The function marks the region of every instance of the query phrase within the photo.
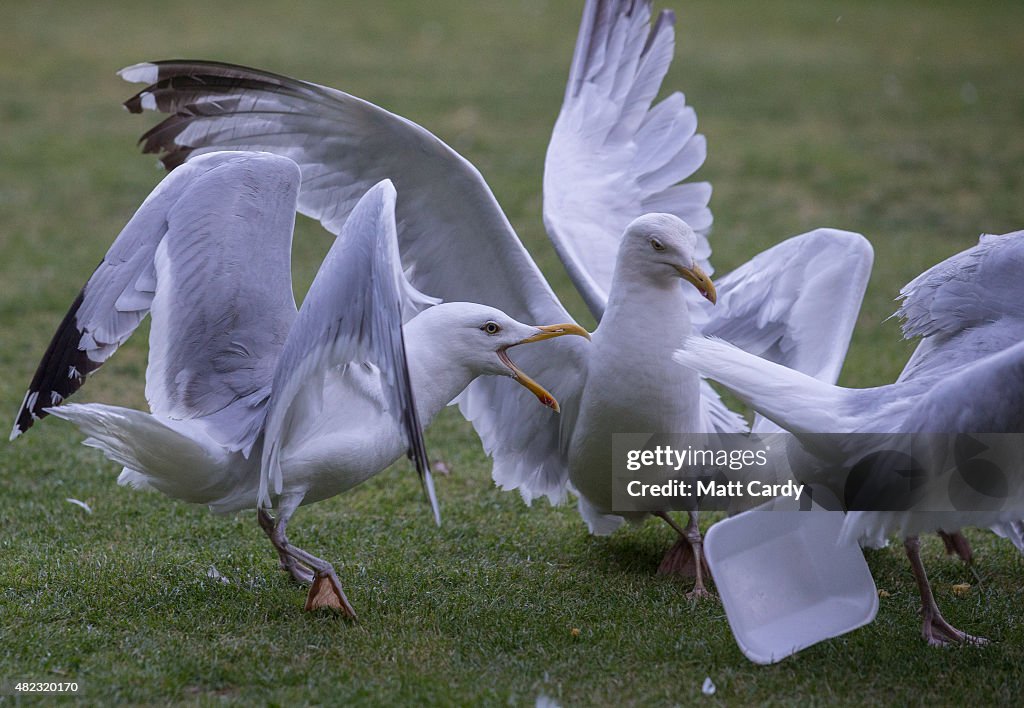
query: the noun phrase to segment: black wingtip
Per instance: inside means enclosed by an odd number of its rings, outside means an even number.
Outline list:
[[[401,363],[401,381],[407,397],[406,407],[403,413],[404,425],[408,442],[407,455],[414,464],[418,473],[424,493],[430,506],[436,525],[441,526],[441,515],[432,476],[422,427],[417,410],[409,371],[404,332],[398,328],[398,351]],[[401,307],[396,301],[395,307]]]
[[[179,144],[178,139],[183,132],[197,121],[251,110],[251,106],[240,107],[239,103],[246,95],[283,94],[312,98],[322,95],[323,88],[278,74],[239,65],[208,61],[168,60],[144,63],[145,79],[153,81],[122,104],[130,113],[139,114],[149,111],[168,114],[166,118],[148,131],[139,139],[144,154],[158,154],[168,172],[181,165],[198,149],[207,146]],[[143,75],[131,67],[121,71],[123,77],[132,76],[141,79]]]
[[[102,365],[90,359],[85,351],[78,347],[82,334],[77,325],[76,316],[83,302],[84,290],[79,293],[51,340],[32,379],[17,415],[10,439],[14,439],[26,431],[37,421],[49,415],[46,409],[59,405],[77,391],[83,384],[87,376]]]
[[[122,103],[123,107],[129,112],[135,114],[139,114],[144,111],[142,103],[143,101],[143,96],[146,92],[145,90],[137,93]]]

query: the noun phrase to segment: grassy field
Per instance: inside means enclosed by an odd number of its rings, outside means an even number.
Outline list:
[[[715,703],[1002,703],[1019,701],[1024,681],[1024,565],[1009,545],[976,531],[977,579],[929,538],[924,552],[940,604],[953,624],[995,640],[986,648],[931,650],[920,640],[916,591],[905,560],[896,548],[868,553],[883,598],[876,623],[768,668],[750,665],[734,644],[719,603],[688,604],[683,583],[653,574],[673,532],[659,522],[592,539],[573,508],[528,507],[490,483],[488,463],[470,427],[449,410],[428,433],[429,451],[453,470],[437,482],[446,523],[435,529],[408,466],[400,464],[346,496],[300,510],[290,530],[296,543],[333,561],[362,621],[301,612],[304,593],[276,570],[276,557],[249,513],[229,517],[115,486],[116,467],[85,447],[72,427],[52,419],[0,451],[3,496],[0,538],[0,680],[77,680],[86,703],[350,703],[531,704],[543,694],[565,705]],[[540,225],[541,170],[546,142],[560,103],[582,2],[511,1],[219,2],[136,3],[5,0],[0,10],[0,405],[12,417],[50,334],[114,236],[161,176],[152,157],[139,155],[134,140],[150,123],[119,108],[132,89],[113,75],[117,68],[146,59],[192,57],[247,63],[345,89],[428,126],[479,166],[527,245],[573,313],[588,321]],[[891,382],[910,352],[889,316],[899,287],[927,266],[972,244],[979,233],[1024,229],[1024,41],[1024,4],[987,2],[730,2],[671,0],[677,15],[677,55],[667,86],[684,90],[710,143],[703,176],[715,185],[714,263],[722,273],[785,236],[823,225],[861,231],[875,244],[876,265],[843,378],[851,386]],[[141,331],[84,390],[81,399],[144,407],[145,335]],[[316,226],[303,219],[296,237],[296,281],[308,283],[328,242]],[[708,699],[699,690],[707,675],[719,690]],[[950,589],[963,581],[974,586],[965,598]],[[231,582],[208,578],[211,565]],[[90,515],[65,498],[87,501]]]

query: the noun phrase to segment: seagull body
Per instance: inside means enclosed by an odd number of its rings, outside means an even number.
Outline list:
[[[106,404],[70,404],[48,409],[49,413],[72,422],[93,439],[88,443],[127,467],[117,481],[126,486],[155,489],[175,498],[206,505],[220,514],[256,508],[259,491],[262,443],[258,442],[250,455],[223,445],[208,433],[209,422],[203,418],[178,420]],[[275,506],[303,505],[327,499],[357,486],[397,461],[408,449],[405,431],[388,409],[384,383],[376,366],[325,371],[322,391],[299,408],[290,426],[289,444],[281,453],[282,492],[271,495]],[[455,312],[463,303],[434,307],[414,317],[403,329],[418,420],[425,426],[478,375],[480,362],[454,360],[451,333]],[[508,321],[492,308],[466,306],[467,322]],[[342,401],[343,405],[324,405],[324,401]],[[505,370],[492,371],[498,375],[508,375]]]
[[[380,472],[406,452],[414,460],[439,521],[421,427],[478,375],[514,377],[548,407],[558,408],[552,396],[508,359],[508,347],[585,331],[573,325],[526,326],[494,308],[470,303],[445,303],[426,308],[402,325],[403,310],[408,316],[429,302],[405,281],[398,261],[394,215],[396,192],[388,180],[373,186],[354,206],[299,309],[295,309],[290,274],[291,239],[300,174],[292,160],[271,154],[222,152],[205,155],[167,177],[149,197],[112,246],[55,335],[20,409],[12,439],[48,413],[71,421],[88,436],[86,442],[125,467],[119,483],[151,489],[222,512],[257,508],[259,521],[277,549],[284,569],[300,580],[312,583],[306,609],[328,605],[355,617],[331,565],[290,544],[284,531],[296,507],[342,493]],[[95,371],[149,312],[153,317],[146,388],[151,413],[100,404],[43,405],[43,401],[61,402],[82,384],[82,379],[62,379],[65,362],[76,361],[82,370]]]
[[[982,236],[979,244],[927,270],[901,290],[902,304],[899,311],[905,337],[924,337],[895,383],[870,389],[848,389],[828,384],[769,361],[761,360],[723,342],[690,339],[674,358],[721,383],[758,412],[813,446],[815,459],[842,459],[844,450],[822,449],[823,441],[804,437],[818,433],[1024,433],[1024,231],[998,236]],[[937,608],[919,554],[917,534],[933,531],[951,533],[967,526],[995,526],[1005,535],[1020,537],[1018,522],[1024,515],[1024,485],[1020,468],[1006,471],[1018,476],[1007,503],[994,510],[932,511],[851,511],[844,520],[844,536],[868,545],[880,545],[891,534],[902,536],[922,595],[925,639],[935,645],[953,641],[981,641],[948,625]],[[939,496],[948,495],[948,478],[935,474],[924,491]]]
[[[620,248],[611,285],[609,303],[592,339],[576,422],[573,427],[567,455],[569,482],[590,508],[605,516],[612,513],[613,434],[621,433],[680,432],[712,432],[702,425],[700,379],[694,371],[665,365],[676,347],[692,331],[687,300],[679,284],[680,273],[673,268],[650,263],[645,250],[660,261],[666,252],[652,250],[648,239],[657,238],[662,245],[673,243],[674,236],[683,247],[694,245],[692,233],[683,222],[668,215],[649,215],[634,221]],[[590,523],[596,527],[608,522],[586,510]],[[658,322],[657,330],[652,331],[651,322]],[[690,273],[698,270],[691,260]]]
[[[710,184],[686,181],[703,163],[707,149],[693,110],[678,91],[654,103],[674,52],[673,14],[665,10],[652,22],[651,2],[587,0],[562,107],[552,135],[544,167],[544,223],[555,248],[599,326],[592,347],[570,337],[551,344],[543,354],[527,348],[520,357],[523,366],[548,381],[564,407],[561,417],[521,415],[528,398],[506,380],[477,378],[457,400],[494,461],[493,476],[500,488],[518,490],[527,502],[540,496],[558,504],[574,486],[590,531],[609,534],[624,521],[611,507],[610,434],[632,430],[669,433],[746,430],[746,421],[726,408],[712,388],[694,374],[676,371],[668,356],[690,331],[714,335],[832,383],[838,376],[870,271],[872,250],[860,234],[822,228],[790,239],[755,257],[717,283],[718,305],[710,306]],[[170,114],[142,137],[143,151],[158,153],[169,170],[213,150],[238,149],[274,151],[296,160],[303,174],[297,208],[330,228],[352,208],[355,196],[383,177],[392,178],[403,199],[397,203],[398,243],[405,272],[416,290],[445,301],[468,300],[494,306],[522,321],[572,321],[515,233],[480,173],[464,158],[419,125],[342,91],[255,69],[220,63],[183,60],[136,64],[119,72],[125,80],[149,84],[124,104],[131,112],[156,111]],[[674,248],[671,265],[654,258],[652,238]],[[694,516],[685,538],[699,538]]]

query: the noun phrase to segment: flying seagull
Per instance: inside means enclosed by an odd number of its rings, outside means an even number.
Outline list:
[[[571,277],[600,325],[589,348],[574,338],[521,356],[525,366],[545,376],[564,405],[562,417],[522,415],[525,398],[505,381],[480,378],[458,400],[494,460],[493,478],[504,489],[518,489],[526,501],[545,496],[556,504],[574,486],[582,515],[593,533],[610,533],[624,521],[611,507],[611,434],[619,432],[745,431],[746,421],[726,408],[708,384],[672,365],[669,355],[689,332],[710,333],[832,383],[839,374],[873,259],[869,245],[859,234],[822,228],[779,244],[711,285],[709,184],[686,181],[705,161],[705,139],[696,132],[696,115],[679,92],[653,103],[674,52],[673,14],[662,11],[652,25],[650,1],[587,2],[562,107],[549,147],[544,172],[544,223]],[[487,303],[525,321],[572,321],[509,224],[483,177],[468,161],[422,127],[359,98],[337,90],[251,68],[213,62],[176,60],[133,65],[119,72],[125,80],[149,84],[124,104],[132,112],[150,110],[170,114],[141,138],[144,152],[158,153],[169,170],[205,152],[224,149],[266,150],[293,158],[302,171],[298,210],[330,226],[346,215],[362,190],[388,176],[403,196],[397,205],[399,251],[410,281],[420,291],[436,298]],[[701,543],[695,515],[666,561]]]
[[[821,459],[841,458],[843,450],[823,449],[824,441],[817,433],[1024,433],[1024,230],[1000,236],[983,235],[978,244],[926,270],[902,289],[900,310],[905,338],[923,337],[896,383],[875,388],[851,389],[833,386],[774,363],[765,361],[718,340],[690,340],[674,357],[685,366],[695,368],[726,386],[747,404],[809,444]],[[1008,503],[991,510],[940,511],[854,511],[846,514],[844,536],[875,546],[892,534],[901,535],[922,598],[923,636],[931,644],[984,641],[952,627],[939,611],[920,557],[918,533],[933,531],[953,532],[967,526],[994,526],[1005,535],[1020,537],[1019,521],[1024,515],[1024,480],[1018,467],[1008,471],[1018,479],[1008,487]],[[943,493],[948,487],[948,477],[932,474],[923,493]],[[830,438],[838,446],[842,445],[842,437]]]
[[[557,401],[510,360],[509,347],[585,331],[574,325],[527,326],[492,307],[458,302],[430,305],[403,277],[396,248],[395,188],[386,180],[372,186],[351,210],[300,308],[296,309],[291,282],[291,241],[301,174],[293,160],[265,153],[218,152],[200,156],[164,179],[122,231],[70,309],[45,354],[18,415],[12,439],[48,413],[73,422],[107,457],[125,466],[118,483],[153,490],[224,513],[256,507],[260,524],[277,550],[283,568],[310,587],[305,609],[330,606],[356,617],[331,564],[289,543],[286,527],[297,507],[339,494],[380,472],[406,452],[415,464],[440,523],[421,427],[478,375],[511,377],[556,411]],[[130,336],[147,313],[152,315],[146,391],[151,413],[100,404],[60,404]]]

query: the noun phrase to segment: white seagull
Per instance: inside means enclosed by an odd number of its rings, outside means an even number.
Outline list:
[[[611,509],[611,434],[621,432],[744,431],[746,422],[725,407],[708,384],[672,365],[669,355],[691,331],[713,334],[832,383],[838,375],[870,270],[871,248],[860,235],[824,228],[784,241],[722,279],[716,292],[709,279],[710,186],[704,182],[683,183],[705,160],[705,139],[696,132],[696,115],[679,92],[653,104],[674,52],[673,14],[665,10],[651,24],[651,2],[591,0],[586,4],[563,104],[548,150],[544,174],[544,219],[548,232],[579,291],[600,323],[589,348],[574,339],[523,356],[523,362],[551,380],[554,393],[565,403],[562,417],[523,416],[524,396],[501,380],[477,380],[459,400],[494,461],[493,477],[503,489],[518,489],[527,501],[543,495],[557,504],[572,485],[580,495],[579,507],[592,533],[610,533],[624,520]],[[344,218],[363,189],[387,175],[403,196],[397,206],[399,250],[411,282],[419,291],[444,300],[470,300],[498,307],[516,318],[534,321],[569,321],[569,316],[516,236],[481,174],[465,159],[417,124],[341,91],[250,68],[218,63],[182,60],[138,64],[120,71],[125,80],[150,84],[124,104],[132,112],[151,110],[171,114],[142,137],[144,152],[156,152],[170,169],[204,152],[228,148],[272,151],[293,158],[303,170],[298,209],[329,226]],[[665,517],[699,551],[700,536],[694,516],[686,532]],[[674,550],[685,554],[690,547],[682,540]]]
[[[898,312],[906,338],[924,337],[895,383],[875,388],[851,389],[833,386],[774,363],[765,361],[717,340],[690,340],[674,357],[685,366],[695,368],[727,387],[753,408],[809,444],[820,459],[842,458],[843,450],[824,448],[830,440],[844,445],[841,436],[821,438],[818,433],[1024,433],[1024,230],[1000,236],[983,235],[979,244],[945,260],[918,276],[901,290],[902,304]],[[853,511],[844,520],[844,536],[869,545],[880,545],[891,534],[901,535],[922,597],[923,636],[931,644],[984,641],[952,627],[939,612],[920,558],[918,534],[931,531],[954,532],[966,526],[997,526],[996,531],[1020,540],[1020,519],[1024,517],[1024,474],[1017,468],[1007,471],[1016,480],[1007,486],[1007,503],[990,510],[940,511]],[[926,467],[930,487],[921,493],[948,494],[949,479]]]
[[[291,245],[300,175],[292,160],[265,153],[219,152],[198,157],[160,183],[122,231],[70,309],[43,358],[18,415],[12,439],[49,412],[74,423],[88,436],[86,442],[125,467],[117,481],[228,512],[257,507],[259,523],[278,551],[282,567],[302,582],[312,582],[305,609],[330,606],[356,617],[330,564],[289,543],[285,528],[298,506],[341,494],[386,468],[405,451],[415,463],[439,521],[421,429],[478,375],[511,377],[557,411],[555,398],[513,364],[506,351],[513,346],[585,331],[574,325],[528,326],[489,306],[453,302],[429,307],[402,324],[402,312],[410,316],[429,302],[404,280],[399,262],[394,214],[397,193],[387,180],[372,186],[352,209],[297,311],[291,283]],[[148,312],[152,317],[146,391],[151,413],[100,404],[60,404],[129,337]],[[276,507],[276,523],[267,511]]]

